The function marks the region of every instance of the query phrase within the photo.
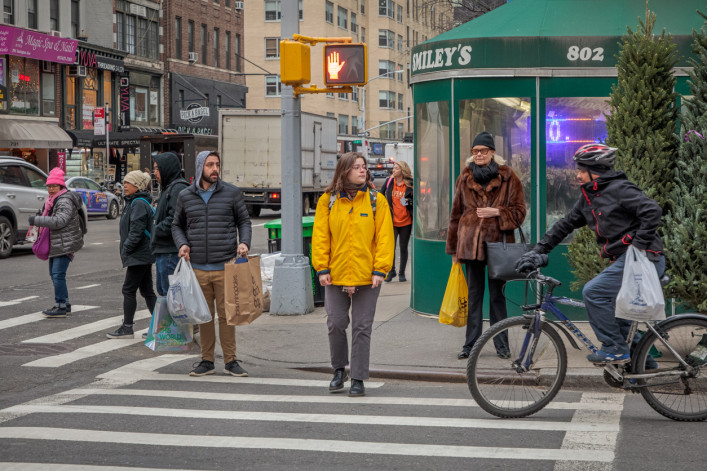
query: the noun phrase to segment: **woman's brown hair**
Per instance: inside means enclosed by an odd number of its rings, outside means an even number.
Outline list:
[[[413,181],[412,172],[408,164],[403,161],[394,163],[399,166],[401,170],[401,175],[403,180],[408,187],[413,187]]]
[[[361,153],[357,152],[349,152],[342,155],[338,161],[334,175],[331,183],[325,190],[326,193],[337,194],[344,190],[347,176],[350,171],[353,167],[358,159],[362,159],[367,167],[365,159]],[[366,185],[373,189],[374,187],[371,181],[371,177],[370,170],[367,170]]]

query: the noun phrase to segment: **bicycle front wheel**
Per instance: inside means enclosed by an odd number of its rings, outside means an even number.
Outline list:
[[[567,365],[567,355],[562,339],[552,326],[544,323],[536,337],[529,329],[534,320],[522,317],[516,317],[504,320],[494,325],[481,336],[471,350],[467,368],[467,383],[472,396],[480,407],[492,415],[504,418],[516,418],[528,416],[539,411],[553,399],[560,389],[565,377]],[[504,358],[502,354],[504,346],[508,348],[511,358]],[[537,339],[535,349],[531,352],[532,343]]]
[[[694,368],[690,374],[674,354],[667,349],[656,335],[649,332],[637,347],[634,364],[636,373],[672,372],[677,374],[636,380],[642,395],[653,409],[668,418],[679,421],[702,421],[707,419],[707,360],[700,356],[701,349],[700,342],[707,342],[707,318],[702,319],[693,317],[672,321],[668,320],[664,326],[659,325],[655,328],[680,357]]]

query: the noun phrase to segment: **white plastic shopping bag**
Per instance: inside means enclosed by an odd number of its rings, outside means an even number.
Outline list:
[[[195,274],[190,263],[183,258],[180,258],[173,275],[169,275],[169,289],[167,295],[167,304],[168,310],[174,322],[181,325],[190,324],[200,324],[208,322],[212,319],[210,311]]]
[[[662,289],[655,266],[647,257],[644,251],[630,246],[626,254],[622,284],[616,300],[616,317],[636,321],[665,320],[665,303]]]

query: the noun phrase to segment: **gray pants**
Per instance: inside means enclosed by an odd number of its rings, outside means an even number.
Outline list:
[[[349,364],[347,335],[346,330],[351,319],[352,332],[350,372],[352,379],[363,380],[369,380],[370,341],[377,299],[380,292],[380,286],[374,289],[370,285],[358,286],[356,291],[351,297],[343,291],[341,286],[325,286],[325,307],[327,314],[328,333],[330,348],[331,364],[334,369],[344,368]],[[349,318],[349,310],[351,310],[351,318]]]

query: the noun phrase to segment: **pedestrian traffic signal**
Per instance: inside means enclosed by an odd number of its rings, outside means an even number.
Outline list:
[[[351,86],[356,85],[365,85],[367,82],[367,53],[366,44],[362,43],[337,43],[324,45],[324,82],[326,86],[337,85]]]
[[[310,46],[297,41],[283,40],[280,43],[280,81],[287,85],[298,85],[307,84],[311,82],[310,59]]]

